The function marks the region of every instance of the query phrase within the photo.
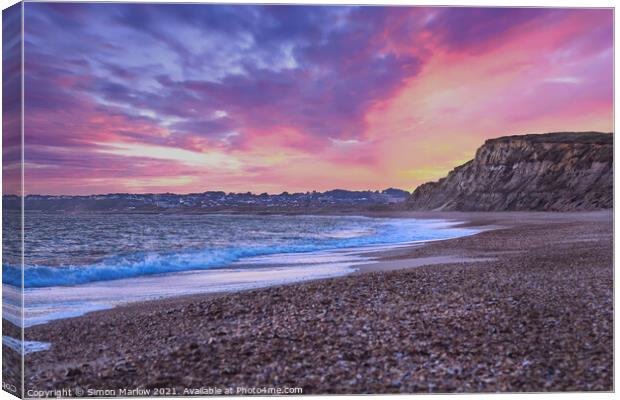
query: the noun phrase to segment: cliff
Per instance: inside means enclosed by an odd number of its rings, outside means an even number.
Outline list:
[[[568,211],[604,209],[613,207],[613,137],[612,133],[587,132],[558,132],[554,133],[502,137],[488,140],[477,151],[474,159],[452,170],[445,178],[419,186],[406,202],[408,209],[425,210],[497,211],[512,210]]]

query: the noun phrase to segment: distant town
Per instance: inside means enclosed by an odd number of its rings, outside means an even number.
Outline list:
[[[405,202],[411,193],[398,189],[391,188],[381,191],[352,191],[339,189],[322,192],[289,193],[285,192],[278,194],[228,193],[221,191],[209,191],[201,193],[181,194],[166,193],[158,194],[129,194],[125,193],[81,196],[75,195],[27,195],[24,200],[26,210],[53,211],[105,211],[152,212],[174,210],[213,212],[230,212],[256,211],[275,212],[335,210],[353,209],[358,210],[382,210]],[[20,206],[20,198],[15,195],[4,195],[3,206],[6,210],[18,210]]]

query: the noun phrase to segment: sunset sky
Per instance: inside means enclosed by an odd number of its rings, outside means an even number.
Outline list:
[[[418,184],[441,177],[457,165],[470,159],[485,139],[511,134],[590,130],[612,131],[613,22],[611,9],[565,9],[346,7],[75,4],[25,3],[25,192],[44,194],[85,194],[119,192],[199,192],[210,190],[269,192],[345,189],[415,188]]]

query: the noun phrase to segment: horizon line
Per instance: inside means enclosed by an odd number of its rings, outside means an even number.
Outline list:
[[[129,192],[113,192],[103,193],[81,194],[52,194],[30,193],[25,195],[15,194],[3,194],[3,197],[8,196],[24,197],[33,196],[51,196],[55,197],[66,196],[81,197],[98,196],[121,195],[176,195],[181,196],[201,194],[212,192],[221,192],[227,194],[246,194],[257,195],[255,196],[266,194],[272,196],[279,195],[283,195],[284,193],[293,194],[322,193],[339,190],[351,192],[381,192],[392,189],[399,190],[412,194],[414,190],[409,190],[393,187],[389,187],[384,189],[367,189],[361,190],[349,189],[335,188],[323,191],[316,190],[298,191],[290,192],[285,190],[279,193],[262,192],[258,193],[251,191],[241,192],[237,192],[221,190],[208,190],[200,192],[177,193],[173,192],[143,192],[139,193]]]

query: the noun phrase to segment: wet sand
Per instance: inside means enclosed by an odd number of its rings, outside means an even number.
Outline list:
[[[184,389],[263,387],[301,387],[304,393],[376,393],[613,390],[613,212],[585,213],[401,213],[389,215],[462,220],[469,225],[496,228],[471,236],[383,252],[379,263],[363,266],[360,274],[223,295],[201,295],[139,303],[28,328],[25,339],[52,343],[52,349],[26,355],[26,390],[71,388],[100,389],[173,388],[178,395],[191,394]]]

